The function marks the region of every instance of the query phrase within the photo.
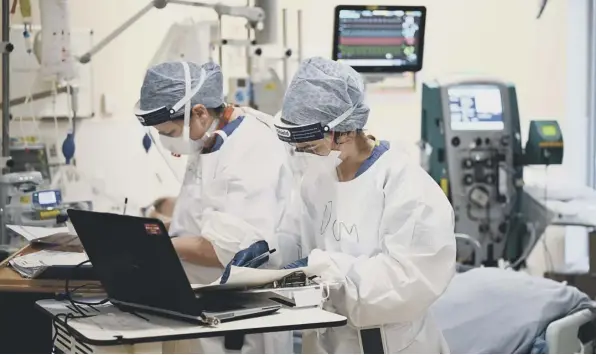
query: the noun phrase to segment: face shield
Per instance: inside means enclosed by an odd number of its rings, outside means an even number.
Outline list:
[[[355,106],[347,110],[341,115],[325,125],[318,122],[309,124],[299,125],[292,124],[278,113],[275,118],[275,126],[278,137],[284,144],[287,153],[289,157],[290,163],[295,176],[302,176],[308,171],[335,172],[335,167],[341,163],[339,150],[334,150],[334,128],[351,115],[355,108]]]
[[[187,62],[181,62],[184,68],[185,82],[185,96],[171,107],[164,106],[150,110],[142,110],[140,107],[140,99],[135,106],[135,114],[141,124],[148,127],[167,122],[179,117],[180,115],[179,111],[184,105],[184,116],[183,131],[181,137],[164,137],[171,141],[181,141],[179,142],[169,142],[173,144],[167,144],[172,153],[179,154],[191,154],[193,149],[193,145],[190,139],[191,100],[199,91],[203,85],[207,76],[205,70],[201,68],[199,83],[193,88],[191,88],[191,78],[190,69]],[[162,136],[160,134],[160,141]]]

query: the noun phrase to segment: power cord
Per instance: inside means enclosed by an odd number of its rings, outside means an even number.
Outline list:
[[[545,255],[545,261],[547,269],[546,272],[553,271],[554,267],[553,258],[548,247],[546,240],[546,233],[541,238]],[[550,154],[546,153],[547,163],[545,167],[545,173],[544,196],[544,204],[548,209],[548,170],[549,166],[548,159]],[[548,150],[545,151],[548,152]]]
[[[66,306],[79,314],[69,313],[61,313],[57,314],[52,317],[52,323],[55,331],[52,340],[52,344],[54,345],[57,339],[58,333],[58,325],[60,322],[60,317],[63,317],[62,324],[66,327],[70,319],[76,319],[89,318],[95,316],[95,314],[88,314],[79,305],[88,306],[92,308],[97,305],[102,305],[108,302],[108,299],[106,298],[97,302],[86,302],[73,299],[72,294],[85,287],[90,285],[86,284],[76,287],[71,290],[69,286],[70,282],[70,277],[67,277],[65,281],[64,294],[58,294],[56,298],[58,300],[66,300],[70,302],[71,307]],[[81,266],[91,262],[86,260],[73,267],[71,277]]]

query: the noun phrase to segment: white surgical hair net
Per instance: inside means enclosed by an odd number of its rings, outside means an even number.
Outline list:
[[[181,62],[177,61],[172,61],[155,65],[147,70],[141,89],[140,102],[140,109],[149,111],[162,107],[171,107],[186,95],[186,88],[184,68]],[[201,78],[201,68],[205,69],[206,77],[205,82],[194,97],[190,100],[191,106],[202,104],[207,108],[216,108],[224,104],[223,83],[223,78],[220,66],[212,62],[201,65],[192,62],[188,62],[191,80],[191,88],[194,88],[199,82]],[[184,106],[178,111],[183,112]]]
[[[370,109],[364,102],[364,83],[361,75],[349,66],[327,59],[319,57],[313,57],[302,62],[291,82],[285,94],[281,115],[284,120],[297,125],[310,124],[318,122],[325,125],[341,115],[352,107],[356,107],[351,115],[332,130],[346,132],[364,128],[367,121]]]

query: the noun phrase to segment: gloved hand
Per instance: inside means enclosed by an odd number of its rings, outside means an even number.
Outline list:
[[[225,284],[229,278],[231,267],[232,265],[244,267],[257,268],[265,263],[270,259],[268,254],[264,257],[258,260],[252,260],[269,251],[269,247],[267,241],[259,241],[254,243],[249,247],[238,252],[228,264],[225,269],[222,275],[221,279],[220,284]]]
[[[291,269],[295,268],[306,267],[308,264],[308,257],[307,257],[300,259],[293,262],[283,267],[282,269]]]

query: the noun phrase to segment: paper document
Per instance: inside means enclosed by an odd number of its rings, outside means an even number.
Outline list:
[[[69,246],[80,246],[80,242],[77,235],[74,233],[67,227],[50,228],[44,227],[23,226],[15,225],[7,225],[8,228],[17,234],[21,236],[31,243],[45,244]]]
[[[29,278],[34,278],[50,266],[75,266],[87,260],[88,258],[86,253],[54,251],[50,250],[43,250],[38,252],[16,257],[9,261],[9,265],[13,267],[21,276]]]
[[[225,285],[220,284],[221,277],[209,285],[191,285],[194,290],[210,291],[211,290],[243,287],[253,287],[266,285],[279,280],[286,276],[298,271],[302,271],[307,275],[316,275],[320,271],[320,267],[310,266],[300,268],[276,270],[268,269],[260,269],[232,266],[228,280]]]

